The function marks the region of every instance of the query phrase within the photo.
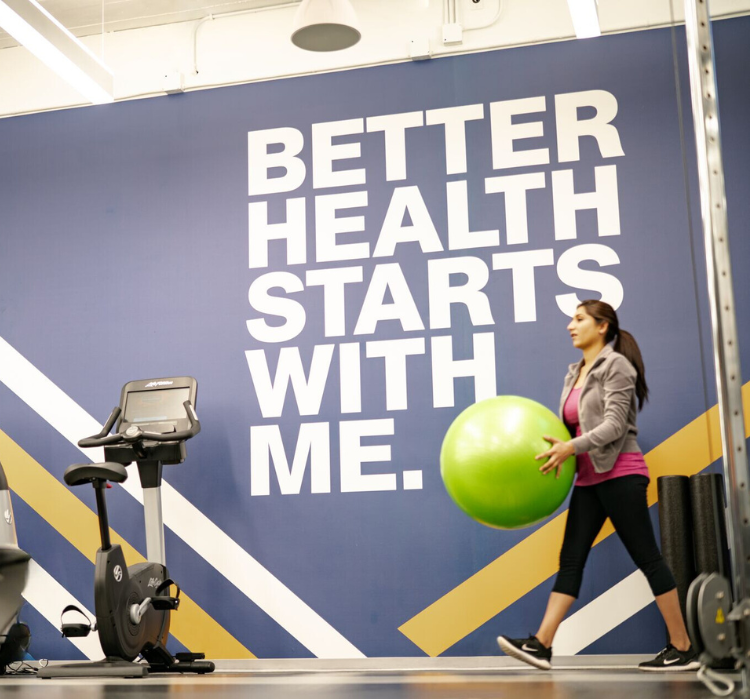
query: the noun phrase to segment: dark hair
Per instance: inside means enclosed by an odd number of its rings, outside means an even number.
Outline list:
[[[606,321],[609,325],[605,338],[605,344],[614,340],[614,350],[625,356],[631,363],[637,371],[636,386],[636,394],[638,401],[638,407],[640,411],[648,398],[649,393],[645,378],[645,369],[641,353],[638,345],[632,334],[620,329],[617,315],[613,307],[605,302],[597,300],[584,300],[577,306],[585,308],[587,313],[599,324]]]

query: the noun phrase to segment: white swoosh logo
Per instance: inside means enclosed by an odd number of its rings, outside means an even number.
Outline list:
[[[530,652],[538,652],[537,649],[530,647],[528,647],[525,643],[522,647],[522,650]]]
[[[668,661],[666,660],[664,661],[664,665],[670,665],[674,663],[679,662],[680,658],[676,658]]]

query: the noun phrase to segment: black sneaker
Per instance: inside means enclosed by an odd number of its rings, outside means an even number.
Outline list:
[[[639,664],[639,669],[643,671],[658,672],[693,671],[697,671],[700,667],[700,663],[697,655],[692,647],[685,651],[679,651],[669,643],[653,660],[647,661]]]
[[[508,655],[527,663],[539,669],[547,670],[551,669],[551,661],[552,653],[551,648],[545,647],[534,635],[524,639],[514,639],[501,635],[496,639],[502,651]]]

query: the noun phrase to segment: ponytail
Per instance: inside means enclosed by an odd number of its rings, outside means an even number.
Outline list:
[[[606,344],[615,340],[613,349],[627,358],[636,369],[637,375],[635,388],[639,411],[643,408],[644,403],[648,400],[649,391],[645,378],[645,369],[641,353],[638,345],[632,334],[619,328],[619,323],[616,312],[612,306],[602,301],[594,300],[585,300],[580,303],[578,307],[584,307],[587,313],[593,317],[598,324],[607,321],[608,329],[605,339]]]
[[[626,357],[631,363],[637,371],[636,386],[636,394],[638,401],[638,407],[640,411],[643,407],[644,403],[648,400],[648,389],[645,378],[645,370],[641,353],[638,345],[633,336],[628,331],[618,330],[614,344],[614,350]]]

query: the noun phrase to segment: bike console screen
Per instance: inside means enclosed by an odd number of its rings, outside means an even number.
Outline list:
[[[122,426],[136,425],[147,431],[162,432],[180,431],[190,426],[184,404],[188,399],[195,407],[197,388],[196,380],[189,377],[174,377],[170,378],[136,381],[126,384],[123,388],[121,399],[122,414],[120,420]]]
[[[130,424],[151,423],[178,419],[185,416],[184,402],[190,398],[190,392],[188,388],[179,388],[175,389],[164,389],[149,391],[132,391],[128,395],[123,419]]]

